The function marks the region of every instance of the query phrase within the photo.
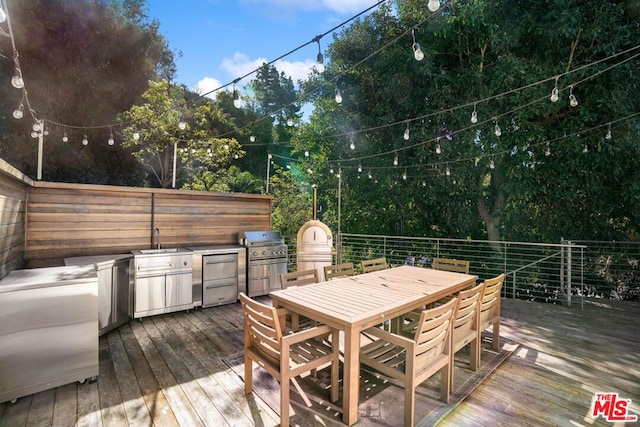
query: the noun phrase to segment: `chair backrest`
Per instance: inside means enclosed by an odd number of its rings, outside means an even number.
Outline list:
[[[341,277],[351,276],[355,275],[353,263],[348,263],[341,263],[341,264],[325,266],[323,267],[325,280],[330,280],[334,278]]]
[[[500,301],[501,289],[506,275],[504,273],[494,278],[485,280],[484,287],[480,302],[480,328],[483,330],[489,325],[499,320],[500,314]]]
[[[312,269],[308,270],[303,270],[287,273],[280,273],[281,287],[283,290],[291,286],[299,286],[311,284],[318,283],[318,273],[316,269]]]
[[[469,274],[470,262],[465,260],[450,259],[442,258],[434,258],[432,264],[432,268],[438,270],[442,270],[462,273]]]
[[[239,296],[241,302],[244,318],[245,326],[244,330],[245,338],[245,348],[251,347],[259,352],[264,356],[278,363],[281,357],[280,348],[280,342],[283,336],[281,324],[278,312],[276,308],[263,304],[248,297],[244,293],[240,293]]]
[[[477,317],[479,314],[479,302],[486,284],[481,283],[467,290],[460,291],[457,295],[458,301],[453,322],[453,346],[454,352],[463,347],[472,340],[477,332]]]
[[[428,365],[432,360],[437,358],[444,354],[449,354],[449,346],[451,335],[452,320],[455,310],[457,302],[457,298],[453,298],[445,304],[427,310],[423,310],[418,321],[414,339],[416,343],[415,358],[416,365],[413,371],[419,371],[421,366]]]
[[[388,266],[385,256],[380,258],[365,260],[361,261],[361,266],[363,274],[364,273],[381,270],[388,268]]]

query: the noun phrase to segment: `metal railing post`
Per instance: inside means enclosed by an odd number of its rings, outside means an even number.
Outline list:
[[[572,256],[571,245],[572,245],[571,241],[568,241],[567,252],[567,306],[571,308],[571,297],[572,277],[571,272]]]

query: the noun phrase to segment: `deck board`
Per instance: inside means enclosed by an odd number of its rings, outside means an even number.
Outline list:
[[[262,399],[277,400],[277,386],[267,395],[244,395],[244,382],[227,363],[242,351],[243,321],[239,303],[225,306],[167,314],[133,321],[101,337],[99,342],[100,374],[96,383],[70,384],[18,399],[15,404],[0,403],[0,427],[28,425],[79,426],[224,426],[275,426],[279,424],[278,414]],[[640,336],[635,324],[640,316],[640,303],[588,302],[584,310],[522,301],[502,300],[502,337],[521,346],[437,425],[446,426],[500,426],[611,425],[600,418],[593,420],[588,414],[594,392],[616,391],[624,398],[632,399],[632,413],[637,414],[640,407]],[[291,422],[301,427],[338,426],[335,417],[324,418],[297,405]],[[463,353],[455,363],[466,376],[468,354]],[[483,357],[488,358],[491,334],[486,334]],[[387,420],[386,425],[402,425],[402,420]],[[364,418],[359,424],[373,425]],[[398,399],[402,400],[402,391],[398,389]],[[465,379],[456,375],[456,383]]]

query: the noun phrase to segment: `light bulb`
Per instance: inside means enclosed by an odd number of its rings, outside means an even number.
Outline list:
[[[225,143],[223,147],[225,150],[229,150],[229,145]]]
[[[287,126],[291,126],[289,127],[293,126],[293,120],[294,119],[291,118],[287,119]]]
[[[354,142],[352,141],[350,144],[350,148],[351,150],[355,150],[356,147]]]
[[[88,140],[87,135],[84,135],[84,137],[82,141],[82,144],[86,146],[87,144],[88,146]]]
[[[20,89],[24,88],[24,82],[22,76],[18,73],[12,77],[11,83],[15,88]]]
[[[471,116],[471,123],[475,124],[478,121],[477,114],[476,110],[474,109]]]
[[[424,59],[424,54],[420,47],[418,43],[414,43],[413,46],[414,58],[418,61],[420,61]]]
[[[186,123],[181,121],[182,122],[179,122],[178,126],[180,130],[185,130],[186,128]]]
[[[37,122],[33,124],[32,127],[33,130],[36,131],[36,132],[41,130],[40,124]]]
[[[429,0],[428,4],[427,6],[430,11],[433,12],[437,11],[440,7],[440,2],[437,0]]]
[[[407,178],[407,173],[408,172],[404,171],[402,176],[403,180],[405,180],[406,182]]]
[[[372,175],[370,171],[368,174],[368,178],[371,179],[372,179]]]
[[[332,168],[330,168],[329,172],[330,170],[330,174],[333,174],[334,173],[334,169]]]
[[[559,98],[558,91],[559,93],[557,86],[553,88],[550,98],[551,102],[557,102]]]
[[[494,132],[497,137],[500,137],[501,135],[501,129],[498,123],[496,121],[495,128]]]
[[[342,98],[341,92],[340,92],[339,88],[336,87],[335,92],[335,102],[339,104],[341,104],[343,99]]]
[[[309,157],[309,151],[307,150],[306,149],[304,153],[305,157]]]
[[[239,158],[239,156],[236,152],[236,154],[234,154],[234,158],[237,159]]]
[[[409,140],[410,136],[409,134],[410,130],[409,132],[409,128],[408,125],[404,132],[403,138],[405,139],[403,140]]]
[[[551,153],[549,145],[547,145],[545,151],[545,156],[550,156]]]
[[[251,135],[250,138],[250,142],[254,142],[256,141],[256,137],[253,135]]]
[[[140,135],[139,132],[135,131],[137,132],[132,133],[134,134],[132,135],[134,140],[138,140],[140,139]]]
[[[611,124],[610,123],[606,134],[605,139],[608,140],[612,139],[611,126]]]
[[[66,142],[64,143],[68,142],[68,137],[65,131],[62,138],[62,142]]]
[[[495,164],[493,159],[491,159],[489,167],[491,168],[489,169],[493,169],[495,168]]]
[[[46,137],[47,136],[49,135],[49,131],[45,129],[43,133]]]
[[[241,107],[241,102],[239,93],[234,87],[233,92],[233,103],[234,107],[239,108]]]
[[[396,154],[393,161],[393,165],[396,166],[398,165],[398,158],[397,154]]]
[[[358,166],[358,172],[362,172],[362,168],[360,164]]]
[[[587,153],[589,151],[587,145],[585,144],[583,149],[583,153]]]
[[[33,131],[31,133],[31,137],[33,138],[37,138],[39,134],[37,133],[39,132]]]
[[[114,142],[113,134],[110,134],[108,141],[108,145],[114,145],[115,141]]]
[[[323,62],[323,57],[322,53],[318,53],[317,58],[317,64],[316,68],[319,73],[323,73],[325,70],[325,66]]]
[[[571,107],[576,107],[578,104],[578,102],[575,96],[576,95],[570,94],[569,97],[569,102]]]
[[[451,175],[451,171],[450,171],[449,167],[447,167],[445,172],[446,176],[450,176]]]
[[[436,154],[441,154],[442,150],[441,149],[440,143],[439,145],[438,143],[435,150]]]
[[[2,8],[0,5],[0,23],[2,23],[6,21],[7,17],[6,13]]]
[[[271,153],[268,154],[268,159],[272,159],[272,157],[273,157]]]
[[[13,111],[13,117],[16,119],[21,119],[23,116],[23,104],[20,104],[18,108],[17,109]]]

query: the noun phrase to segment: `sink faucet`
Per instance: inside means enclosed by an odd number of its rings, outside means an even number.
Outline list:
[[[160,238],[160,232],[158,227],[156,227],[153,229],[155,236],[156,234],[156,243],[157,249],[161,249]]]

